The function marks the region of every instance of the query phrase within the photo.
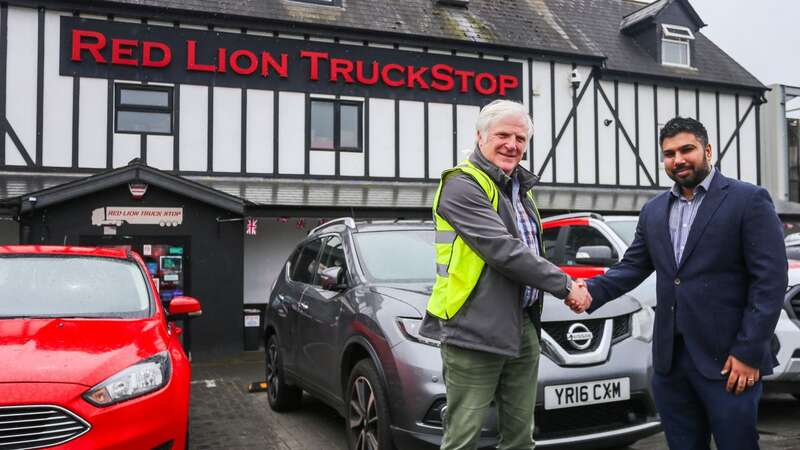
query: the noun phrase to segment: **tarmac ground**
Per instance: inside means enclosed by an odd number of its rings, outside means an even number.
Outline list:
[[[242,449],[289,450],[343,450],[347,449],[344,421],[333,409],[305,394],[302,409],[289,413],[275,413],[269,408],[265,392],[248,393],[249,383],[263,380],[264,374],[264,352],[242,352],[233,356],[193,363],[190,418],[190,450]],[[790,395],[766,395],[761,404],[759,423],[762,450],[800,449],[800,402]],[[663,432],[624,448],[617,448],[612,450],[668,450]]]

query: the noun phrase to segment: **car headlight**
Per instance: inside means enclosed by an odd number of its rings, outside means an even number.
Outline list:
[[[159,389],[166,385],[171,375],[171,369],[169,353],[164,351],[131,366],[121,371],[95,386],[82,395],[84,399],[96,406],[104,407],[141,396]]]
[[[645,342],[651,342],[653,337],[654,315],[653,309],[646,305],[642,305],[640,310],[633,314],[632,319],[632,337]]]
[[[430,339],[420,335],[419,330],[422,323],[422,319],[406,318],[399,317],[397,320],[398,327],[402,333],[407,339],[420,343],[437,347],[440,347],[440,342],[436,340]]]

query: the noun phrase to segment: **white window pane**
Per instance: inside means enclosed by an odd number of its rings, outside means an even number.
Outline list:
[[[353,105],[342,105],[340,108],[340,146],[347,148],[358,148],[358,137],[360,133],[358,107]]]
[[[135,111],[118,111],[117,118],[117,131],[122,132],[140,132],[163,133],[171,133],[171,113],[166,113]]]
[[[165,91],[156,91],[132,89],[120,89],[120,104],[125,105],[150,106],[159,107],[169,107],[169,93]]]
[[[325,102],[313,101],[311,104],[311,148],[322,149],[334,149],[334,104],[331,102]]]
[[[689,44],[669,41],[662,41],[662,62],[671,64],[688,65],[689,63]]]

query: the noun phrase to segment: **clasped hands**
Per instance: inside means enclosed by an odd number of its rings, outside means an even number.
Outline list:
[[[590,293],[588,291],[586,283],[584,279],[579,279],[575,281],[572,281],[572,287],[568,296],[564,300],[565,304],[575,313],[581,313],[585,311],[590,307],[592,300]]]

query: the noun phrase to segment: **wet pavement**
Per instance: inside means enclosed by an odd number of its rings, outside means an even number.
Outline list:
[[[275,413],[269,407],[265,392],[248,393],[248,384],[264,379],[264,352],[244,352],[237,355],[211,360],[195,361],[193,365],[190,436],[190,449],[203,450],[219,449],[310,450],[343,450],[347,448],[343,419],[331,408],[308,395],[304,396],[302,409],[288,413]],[[762,450],[795,449],[800,448],[800,402],[788,395],[769,395],[762,400],[759,425]],[[664,434],[657,434],[628,447],[613,450],[667,450]]]

